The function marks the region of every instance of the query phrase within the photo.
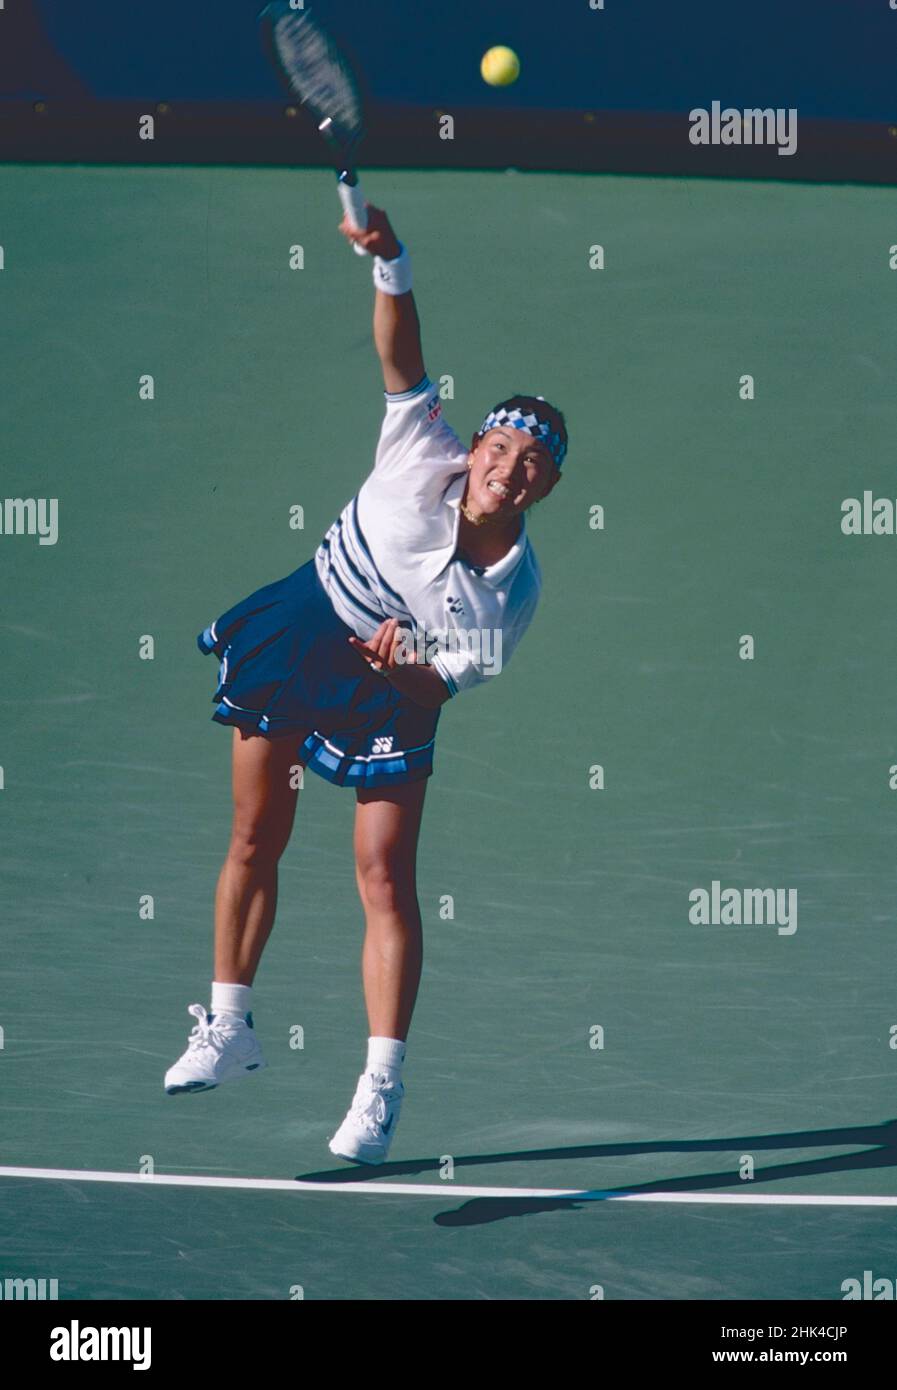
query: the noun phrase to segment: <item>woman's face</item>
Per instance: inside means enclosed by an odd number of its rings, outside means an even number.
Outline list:
[[[499,518],[517,515],[550,492],[560,476],[546,445],[525,431],[508,426],[497,426],[481,437],[469,455],[470,472],[467,491],[467,504],[474,505],[479,513]]]

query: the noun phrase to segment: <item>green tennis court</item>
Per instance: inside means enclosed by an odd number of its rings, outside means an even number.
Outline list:
[[[189,1003],[208,994],[213,889],[228,837],[230,736],[210,721],[214,674],[194,635],[236,599],[302,565],[371,467],[383,408],[368,275],[340,238],[328,170],[7,166],[2,270],[4,498],[58,499],[58,538],[2,534],[4,924],[0,1268],[59,1279],[59,1298],[524,1299],[718,1299],[841,1299],[844,1279],[893,1274],[897,1091],[894,973],[895,535],[843,535],[843,499],[897,496],[892,461],[897,415],[888,354],[894,347],[893,188],[512,173],[370,171],[366,190],[412,246],[427,366],[458,434],[469,436],[489,403],[518,390],[542,393],[565,411],[572,441],[563,484],[528,521],[546,586],[532,630],[499,684],[450,702],[442,716],[422,833],[418,885],[425,926],[424,979],[410,1039],[403,1124],[387,1166],[365,1171],[332,1161],[325,1145],[351,1094],[366,1034],[357,964],[363,923],[350,853],[354,796],[308,775],[282,874],[278,922],[256,981],[256,1021],[270,1068],[244,1087],[168,1099],[161,1076],[183,1047]],[[795,891],[796,928],[692,924],[689,894],[721,887]],[[326,1190],[96,1181],[103,1172],[132,1178],[151,1165],[157,1176],[315,1181]]]

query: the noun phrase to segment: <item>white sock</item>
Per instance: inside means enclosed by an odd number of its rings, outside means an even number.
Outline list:
[[[405,1058],[405,1042],[387,1037],[369,1037],[368,1048],[365,1071],[372,1071],[385,1075],[388,1082],[397,1082],[401,1080],[402,1068]]]
[[[252,987],[239,984],[212,982],[210,1012],[217,1017],[226,1015],[235,1016],[242,1021],[251,1010]]]

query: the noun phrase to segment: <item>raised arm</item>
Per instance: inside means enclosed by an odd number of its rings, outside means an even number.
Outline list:
[[[417,385],[425,375],[418,315],[412,291],[398,295],[387,294],[378,289],[375,293],[373,328],[375,347],[381,363],[385,389],[389,393],[406,391]],[[349,240],[356,241],[373,256],[379,256],[388,261],[400,255],[400,244],[384,210],[367,203],[368,228],[360,233],[344,219],[338,228]]]

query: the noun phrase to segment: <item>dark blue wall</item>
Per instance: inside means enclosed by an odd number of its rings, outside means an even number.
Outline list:
[[[797,106],[800,116],[897,121],[897,14],[885,0],[605,0],[605,11],[591,11],[587,0],[460,0],[438,4],[430,0],[323,0],[314,6],[361,58],[374,97],[434,105],[478,104],[683,111],[718,100],[735,107]],[[255,25],[258,0],[36,0],[35,8],[50,39],[96,98],[106,99],[232,100],[276,99],[280,93],[259,51]],[[492,91],[478,78],[480,54],[494,43],[509,43],[522,57],[522,76],[510,91]],[[41,95],[41,74],[30,72],[12,95]]]

